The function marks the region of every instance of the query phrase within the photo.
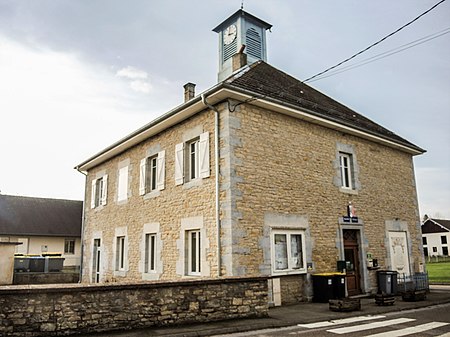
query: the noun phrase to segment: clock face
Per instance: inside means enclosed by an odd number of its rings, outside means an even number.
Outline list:
[[[237,34],[237,30],[236,25],[233,24],[231,25],[225,29],[223,39],[225,45],[227,45],[231,43],[235,40]]]

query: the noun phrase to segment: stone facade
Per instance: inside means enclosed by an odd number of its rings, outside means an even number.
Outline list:
[[[46,287],[42,286],[20,286],[0,287],[0,336],[55,336],[160,326],[253,317],[264,317],[268,315],[267,292],[267,278],[230,278],[229,279],[199,280],[176,282],[159,282],[136,284],[121,284],[94,286],[71,285]]]
[[[219,277],[219,263],[221,276],[269,276],[273,278],[271,294],[280,294],[280,300],[271,299],[275,304],[288,303],[312,299],[310,273],[336,271],[337,260],[345,260],[343,232],[348,229],[354,230],[358,239],[359,283],[361,292],[370,293],[376,290],[376,269],[370,268],[367,254],[378,260],[379,267],[394,269],[389,232],[401,232],[405,234],[411,273],[420,270],[423,260],[420,248],[421,236],[412,155],[398,149],[261,107],[250,104],[242,104],[230,109],[234,102],[215,105],[219,114],[220,192],[220,259],[217,253],[217,228],[215,213],[214,111],[207,109],[161,132],[94,168],[88,171],[85,209],[83,282],[95,282],[94,239],[101,239],[99,282],[138,281],[151,279],[166,280],[195,277]],[[209,176],[177,185],[175,179],[176,146],[205,132],[209,133]],[[165,150],[165,175],[164,188],[144,195],[139,194],[140,162],[144,157]],[[302,266],[287,272],[275,269],[276,253],[275,234],[287,232],[302,238]],[[193,276],[185,270],[189,264],[187,234],[190,229],[200,230],[201,239],[201,272]],[[145,232],[156,233],[158,269],[152,273],[144,273]],[[107,204],[91,209],[92,180],[108,174]],[[342,151],[348,153],[352,160],[353,189],[343,189],[340,173],[339,155]],[[128,167],[127,199],[118,202],[118,170]],[[125,237],[124,268],[117,268],[117,237]],[[350,201],[357,210],[358,221],[349,223],[342,220]]]

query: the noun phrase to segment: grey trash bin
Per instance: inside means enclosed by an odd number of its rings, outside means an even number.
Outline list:
[[[397,293],[397,272],[395,271],[386,270],[382,270],[377,272],[378,288],[378,292],[383,293],[389,295],[396,295]]]

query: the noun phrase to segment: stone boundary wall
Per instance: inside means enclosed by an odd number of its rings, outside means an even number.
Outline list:
[[[252,317],[266,317],[268,313],[268,294],[267,277],[236,277],[234,278],[212,279],[126,284],[113,284],[91,285],[79,284],[12,286],[0,287],[0,336],[52,336],[127,329],[184,324]]]

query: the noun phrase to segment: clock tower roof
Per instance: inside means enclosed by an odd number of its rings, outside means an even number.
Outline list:
[[[269,29],[273,26],[272,25],[268,23],[241,9],[237,11],[213,29],[213,31],[218,33],[219,32],[225,27],[229,26],[231,23],[236,21],[239,17],[243,17],[248,21],[252,21],[257,25],[265,29]]]

